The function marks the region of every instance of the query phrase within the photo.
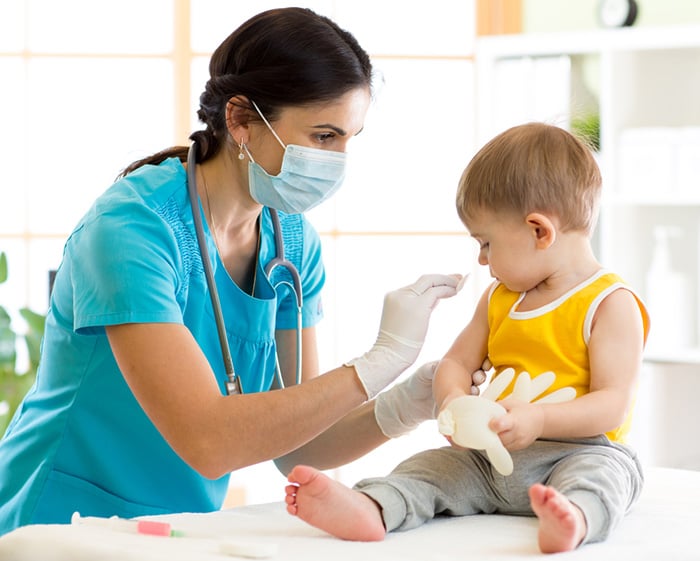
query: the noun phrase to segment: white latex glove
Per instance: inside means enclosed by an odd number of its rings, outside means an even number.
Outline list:
[[[505,476],[511,475],[513,468],[513,461],[508,451],[503,445],[498,435],[489,428],[490,420],[506,414],[506,409],[495,401],[514,378],[515,372],[513,368],[507,368],[487,387],[482,396],[467,395],[451,400],[438,415],[438,428],[441,433],[450,437],[454,443],[462,447],[486,451],[487,456],[497,471]],[[540,403],[558,403],[575,399],[576,391],[570,387],[561,388],[541,398],[535,399],[555,382],[555,373],[545,372],[532,379],[524,370],[517,378],[513,391],[506,399],[511,397],[525,402]]]
[[[414,284],[386,293],[378,337],[372,348],[362,356],[348,361],[345,365],[354,367],[369,400],[373,398],[415,361],[422,347],[429,323],[430,316],[439,299],[454,296],[463,285],[461,275],[433,275],[422,275]]]
[[[380,393],[376,398],[374,412],[376,421],[383,434],[390,438],[395,438],[409,433],[424,421],[436,419],[438,413],[432,389],[433,377],[439,361],[424,364],[405,380]],[[471,395],[478,395],[479,391],[478,385],[484,382],[486,378],[485,370],[476,370],[472,376]],[[490,365],[485,364],[486,370],[490,369]]]
[[[410,432],[425,420],[435,419],[437,414],[437,407],[433,397],[432,384],[434,373],[439,361],[434,361],[423,365],[404,381],[393,386],[376,396],[374,412],[376,421],[383,434],[390,438],[395,438]]]

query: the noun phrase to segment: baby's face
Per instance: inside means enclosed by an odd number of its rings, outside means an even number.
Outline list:
[[[497,212],[482,210],[472,216],[467,227],[471,235],[479,244],[479,254],[478,261],[480,265],[488,266],[491,276],[502,283],[511,290],[519,292],[530,290],[541,280],[534,278],[533,271],[538,255],[533,230],[525,218],[510,212]]]

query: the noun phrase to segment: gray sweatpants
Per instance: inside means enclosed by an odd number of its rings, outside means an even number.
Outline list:
[[[437,515],[461,516],[482,513],[493,513],[533,516],[527,491],[536,482],[554,487],[582,510],[588,527],[583,543],[603,541],[620,521],[638,497],[644,484],[641,466],[632,448],[609,441],[604,435],[596,438],[576,440],[538,440],[526,449],[512,452],[514,472],[506,478],[494,470],[483,452],[448,447],[421,452],[402,462],[387,477],[364,479],[353,488],[369,496],[380,505],[386,530],[407,530],[418,526]]]

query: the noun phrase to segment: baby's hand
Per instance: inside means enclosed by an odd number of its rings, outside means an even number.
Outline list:
[[[489,428],[489,420],[506,415],[506,410],[499,404],[479,396],[465,395],[450,402],[438,417],[438,428],[442,434],[449,436],[448,440],[454,445],[453,441],[461,447],[486,451],[487,456],[497,471],[503,475],[511,475],[513,468],[512,459],[496,433]]]
[[[504,446],[509,450],[518,450],[526,448],[542,435],[544,424],[544,413],[541,406],[512,398],[497,402],[507,411],[506,415],[492,419],[489,423],[489,428],[497,433]]]

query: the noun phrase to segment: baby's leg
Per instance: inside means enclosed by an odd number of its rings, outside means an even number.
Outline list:
[[[331,479],[316,469],[306,466],[297,466],[289,473],[288,480],[291,484],[286,487],[286,499],[288,513],[299,517],[306,522],[339,538],[357,541],[381,541],[386,533],[382,520],[380,507],[365,494],[351,489]]]
[[[624,446],[612,443],[603,436],[592,444],[584,444],[578,447],[578,451],[557,462],[547,479],[541,482],[553,488],[579,509],[585,520],[585,535],[581,543],[591,543],[604,541],[619,524],[632,504],[637,500],[642,487],[643,479],[638,461],[631,450]]]
[[[539,520],[538,540],[540,549],[544,553],[554,553],[574,550],[582,541],[586,534],[586,523],[585,518],[581,510],[560,493],[553,488],[539,484],[530,487],[529,494],[532,508]]]

